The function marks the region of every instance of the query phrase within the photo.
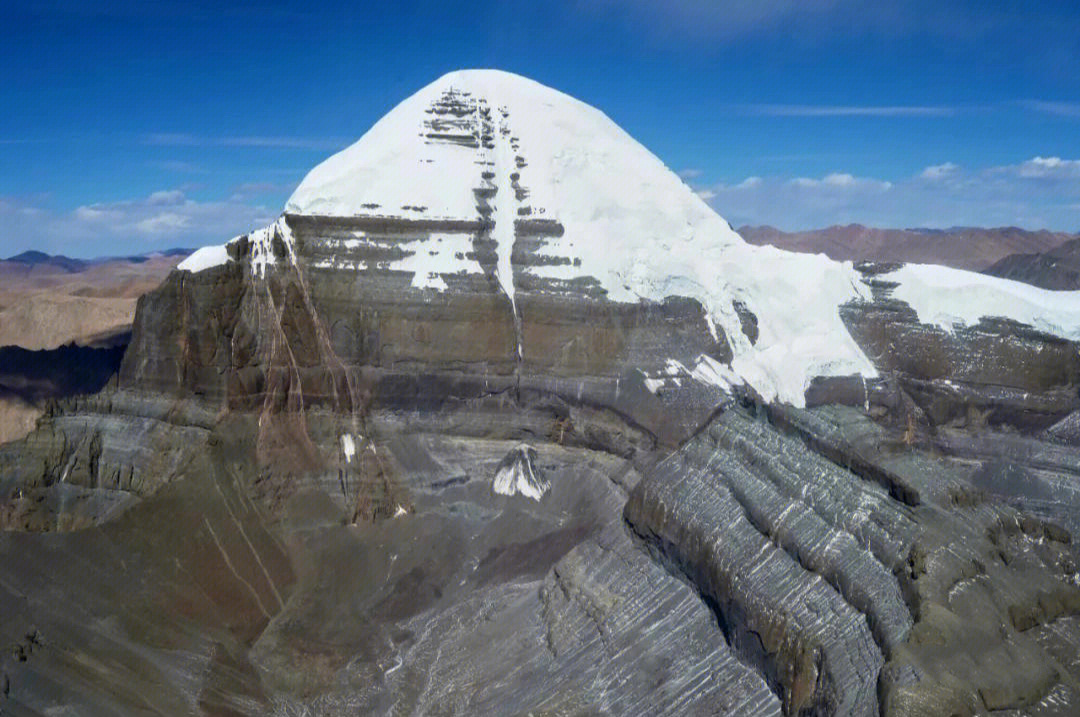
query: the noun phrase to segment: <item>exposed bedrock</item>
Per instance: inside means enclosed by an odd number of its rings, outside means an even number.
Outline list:
[[[782,694],[788,713],[867,714],[979,714],[989,710],[1026,709],[1076,700],[1076,672],[1039,643],[1048,626],[1065,631],[1064,644],[1075,638],[1071,621],[1080,608],[1075,556],[1065,532],[995,502],[979,499],[971,489],[972,466],[906,448],[897,432],[888,433],[850,409],[829,408],[810,412],[787,409],[775,417],[788,435],[736,408],[726,412],[638,484],[626,506],[626,517],[633,529],[673,571],[685,576],[713,606],[732,646]],[[841,459],[850,455],[849,470],[810,451],[803,438]],[[889,490],[887,476],[909,490]],[[903,498],[920,495],[917,506]]]
[[[194,401],[173,401],[154,394],[108,390],[97,395],[58,402],[38,423],[37,429],[23,440],[0,447],[0,529],[43,531],[76,529],[103,522],[172,482],[205,446],[210,430],[217,418],[214,411]]]
[[[296,497],[289,512],[293,551],[305,557],[294,598],[260,637],[251,655],[277,697],[278,714],[308,706],[324,714],[385,713],[427,714],[528,713],[686,714],[704,710],[722,714],[778,714],[778,700],[756,673],[737,661],[698,595],[647,558],[630,540],[618,516],[625,494],[619,485],[637,480],[616,457],[550,444],[538,446],[536,462],[551,484],[541,500],[496,494],[491,484],[498,465],[517,442],[414,433],[379,448],[411,498],[407,513],[379,522],[344,527],[314,491]],[[665,632],[664,640],[651,639],[656,629]]]
[[[374,237],[370,219],[353,224],[289,217],[296,258],[260,275],[236,262],[198,273],[176,272],[157,290],[141,299],[132,345],[120,371],[119,386],[175,396],[195,396],[230,409],[279,411],[318,407],[347,413],[373,406],[438,407],[445,399],[475,399],[507,391],[541,393],[623,414],[673,445],[686,438],[713,409],[722,395],[717,390],[675,391],[686,394],[678,407],[644,388],[644,376],[662,372],[670,359],[690,366],[702,354],[723,362],[731,358],[722,330],[710,324],[698,301],[674,297],[662,303],[621,304],[578,294],[517,292],[523,353],[518,359],[512,307],[492,274],[475,261],[478,272],[455,277],[449,289],[437,293],[414,287],[414,273],[380,268],[381,242],[397,247],[403,231],[431,238],[421,222],[396,222]],[[462,234],[468,246],[482,244],[484,230],[466,226],[477,234]],[[365,240],[337,238],[337,233],[363,226]]]
[[[246,653],[246,647],[288,599],[294,571],[280,541],[231,471],[222,451],[211,443],[211,449],[191,459],[179,478],[101,527],[45,536],[15,532],[0,532],[0,639],[6,647],[0,661],[0,712],[16,715],[63,713],[86,715],[151,714],[255,714],[269,703]]]
[[[947,330],[920,322],[916,312],[904,303],[890,298],[888,283],[870,279],[875,301],[848,304],[839,309],[848,329],[881,374],[894,380],[890,391],[902,390],[934,425],[950,424],[984,426],[1005,425],[1028,433],[1045,429],[1080,407],[1080,354],[1075,343],[1006,319],[983,318],[978,324]]]

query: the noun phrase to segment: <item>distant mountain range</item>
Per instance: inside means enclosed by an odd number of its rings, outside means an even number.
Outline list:
[[[1074,234],[1045,231],[1030,231],[1014,227],[992,228],[961,227],[946,229],[882,229],[853,224],[799,232],[786,232],[770,226],[745,226],[738,229],[739,234],[751,244],[760,245],[768,244],[792,251],[808,253],[823,253],[835,260],[903,262],[937,264],[975,271],[983,271],[1010,255],[1021,253],[1029,255],[1047,252],[1079,237]]]
[[[192,252],[187,249],[172,249],[133,256],[78,259],[31,250],[0,260],[0,346],[17,345],[27,349],[50,349],[74,341],[81,344],[97,344],[104,337],[126,331],[130,325],[138,297],[160,284],[177,263]]]
[[[184,257],[192,253],[193,249],[183,248],[172,248],[162,251],[128,256],[112,257],[103,257],[92,259],[80,259],[72,258],[62,255],[52,255],[36,250],[29,250],[5,259],[0,259],[0,265],[7,264],[32,268],[47,267],[70,273],[77,273],[83,271],[92,266],[113,262],[144,263],[152,258],[163,257]]]

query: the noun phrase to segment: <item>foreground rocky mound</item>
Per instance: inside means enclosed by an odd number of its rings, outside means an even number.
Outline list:
[[[841,264],[747,245],[654,158],[595,110],[522,78],[495,72],[461,72],[442,78],[394,110],[355,145],[313,170],[272,226],[195,254],[141,303],[116,385],[55,409],[25,441],[0,448],[0,639],[10,645],[0,683],[6,713],[158,714],[1074,714],[1080,706],[1080,581],[1072,536],[1080,526],[1078,301],[999,280],[919,266]]]

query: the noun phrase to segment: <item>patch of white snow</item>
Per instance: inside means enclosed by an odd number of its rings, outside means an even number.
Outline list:
[[[509,496],[520,494],[539,502],[550,486],[548,480],[537,473],[534,464],[536,452],[532,447],[523,444],[511,450],[498,466],[492,486],[494,493]]]
[[[189,271],[194,273],[227,263],[230,259],[225,245],[212,245],[198,249],[177,265],[177,269]]]
[[[352,435],[348,434],[342,434],[340,437],[340,443],[342,452],[345,457],[346,462],[351,462],[356,454],[356,444]]]
[[[481,274],[482,269],[477,261],[471,257],[474,251],[472,236],[459,233],[436,233],[424,239],[400,244],[402,251],[411,252],[407,257],[389,263],[387,269],[413,272],[412,288],[430,288],[445,291],[448,287],[442,275],[469,273]]]
[[[1073,340],[1080,340],[1080,291],[1052,291],[1001,278],[934,265],[908,264],[893,272],[881,275],[881,279],[900,284],[892,292],[893,297],[910,305],[918,315],[920,322],[935,325],[950,331],[962,326],[974,326],[982,317],[1002,317],[1026,324],[1050,334]]]

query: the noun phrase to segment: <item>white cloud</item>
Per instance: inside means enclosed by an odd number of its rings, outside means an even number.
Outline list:
[[[1040,179],[1067,179],[1080,178],[1080,160],[1065,160],[1058,157],[1045,157],[1037,156],[1022,163],[1016,167],[1017,174],[1022,177]]]
[[[680,171],[678,173],[680,177],[686,180],[690,180],[698,178],[703,174],[703,170],[695,168],[688,168]]]
[[[142,220],[135,224],[136,228],[142,233],[149,236],[167,236],[179,234],[190,225],[189,217],[173,212],[165,212]]]
[[[734,225],[769,224],[786,229],[803,229],[839,224],[857,223],[886,227],[1015,226],[1080,231],[1080,160],[1051,157],[1034,157],[1014,164],[971,170],[950,161],[930,166],[911,176],[893,180],[858,176],[848,172],[837,172],[820,177],[768,177],[696,188],[700,192],[709,192],[709,203]]]
[[[0,257],[33,247],[54,253],[88,256],[138,253],[174,246],[196,247],[221,242],[236,235],[267,224],[276,216],[277,212],[235,196],[215,201],[198,201],[190,198],[181,188],[154,192],[142,198],[80,206],[70,211],[55,211],[45,204],[12,198],[0,199],[0,219],[6,229],[0,242]]]
[[[104,220],[108,218],[108,212],[102,209],[89,206],[79,206],[73,213],[74,217],[78,220],[89,223]]]
[[[790,180],[792,186],[809,189],[824,188],[851,190],[869,190],[886,191],[892,187],[890,182],[857,177],[849,173],[831,173],[819,179],[801,177]],[[760,181],[755,186],[759,185]]]
[[[943,179],[955,175],[959,168],[957,164],[950,162],[947,162],[937,165],[928,166],[921,172],[920,177],[924,179],[933,181]]]
[[[147,204],[153,206],[167,206],[185,203],[186,198],[182,190],[176,189],[175,190],[157,191],[150,194],[146,201]]]

